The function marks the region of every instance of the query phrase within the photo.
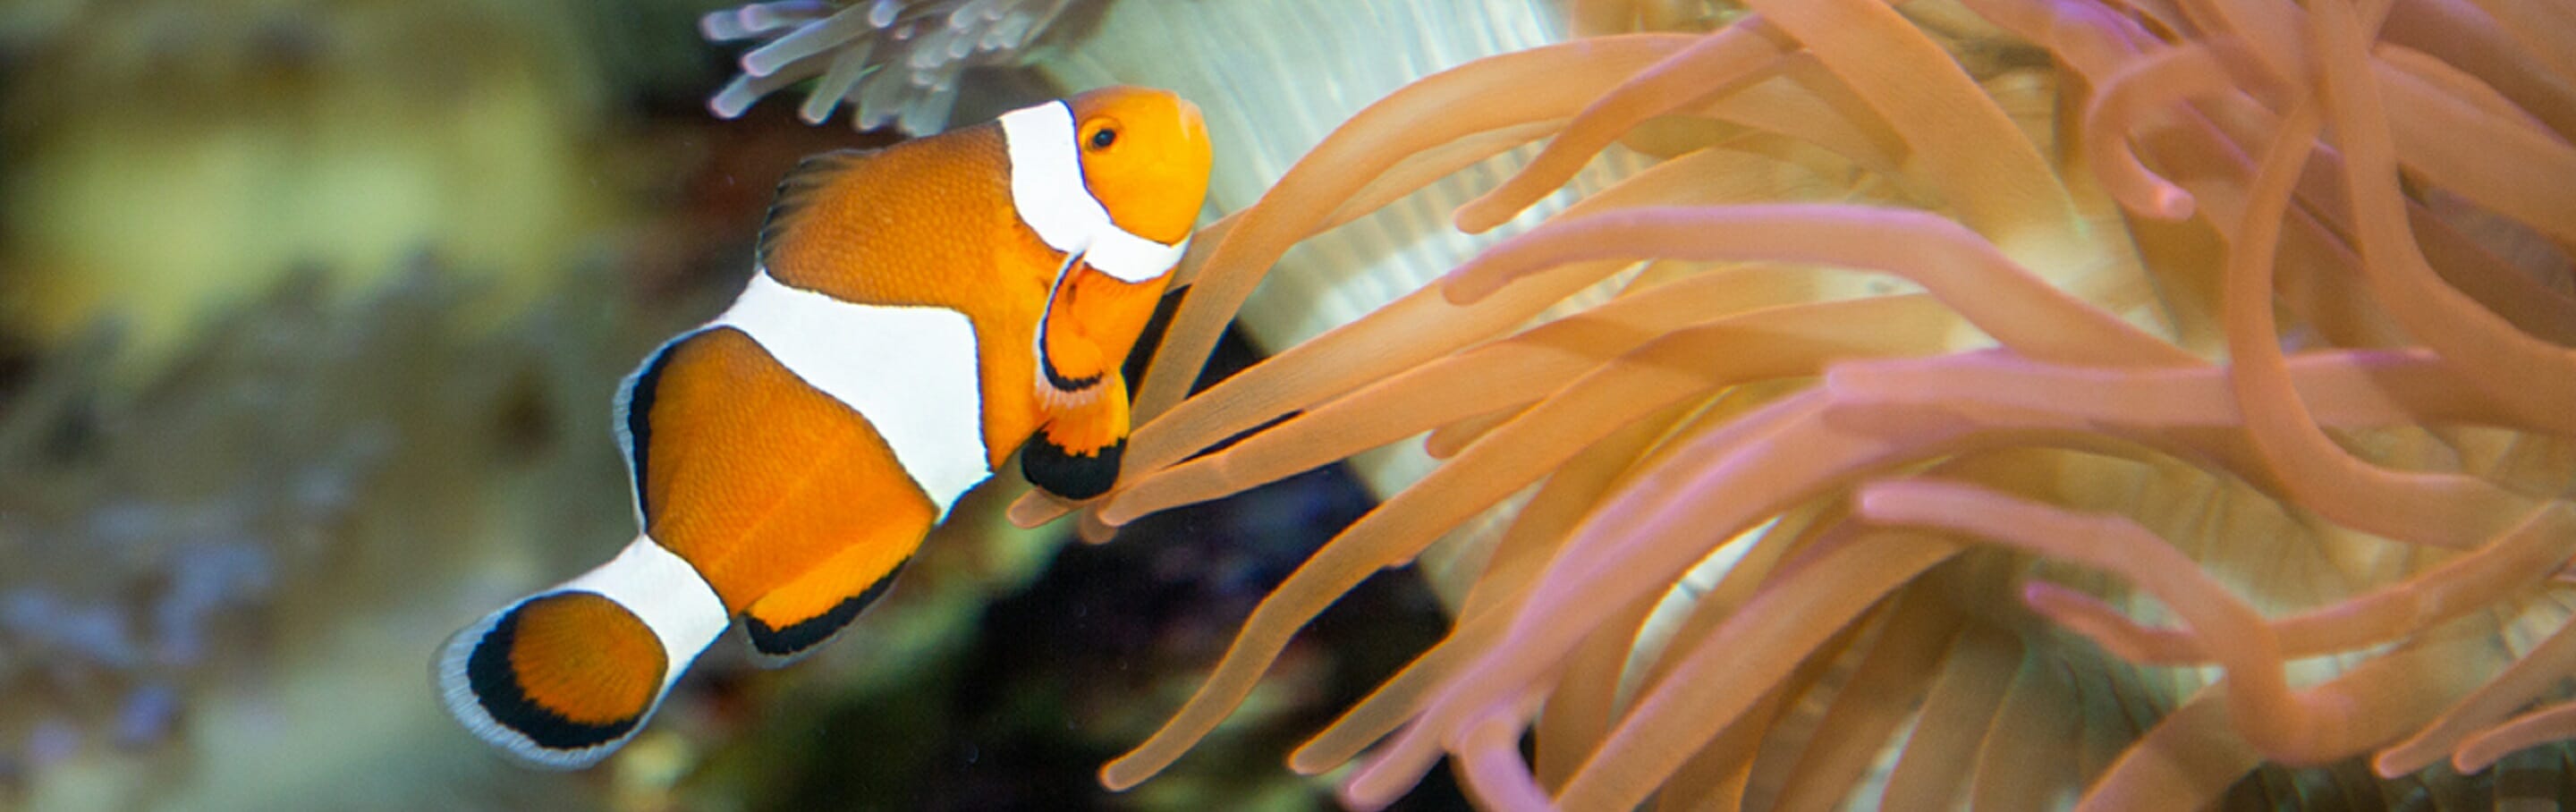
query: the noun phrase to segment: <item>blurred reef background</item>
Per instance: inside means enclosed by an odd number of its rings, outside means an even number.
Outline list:
[[[1022,486],[1009,474],[978,493],[856,631],[805,664],[777,672],[754,670],[731,640],[714,647],[640,739],[603,768],[566,776],[510,766],[438,711],[425,672],[437,642],[476,614],[600,560],[633,532],[608,421],[612,387],[652,345],[714,313],[748,273],[749,244],[778,176],[803,155],[898,137],[803,122],[793,102],[709,113],[741,50],[701,39],[711,1],[13,0],[0,15],[0,809],[1305,809],[1329,806],[1326,781],[1281,770],[1280,755],[1441,633],[1438,602],[1406,572],[1380,578],[1318,623],[1229,733],[1171,776],[1124,795],[1099,789],[1094,770],[1149,731],[1216,657],[1249,607],[1317,543],[1372,503],[1342,468],[1313,472],[1240,500],[1159,516],[1101,547],[1067,545],[1067,530],[1014,531],[998,514]],[[885,97],[907,124],[973,119],[1055,93],[1048,74],[1019,66],[1096,24],[1100,4],[1051,3],[1047,20],[931,65],[948,81]],[[1434,783],[1407,805],[1455,807],[1455,789]],[[1249,363],[1254,351],[1236,341],[1210,375]],[[1356,92],[1327,122],[1377,94]]]

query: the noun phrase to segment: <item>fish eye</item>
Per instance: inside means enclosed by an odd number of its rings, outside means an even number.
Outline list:
[[[1104,127],[1092,133],[1089,139],[1089,146],[1095,150],[1105,149],[1114,144],[1117,138],[1117,132],[1114,128]]]

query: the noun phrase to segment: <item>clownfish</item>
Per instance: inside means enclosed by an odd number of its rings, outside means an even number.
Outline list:
[[[871,151],[844,150],[808,158],[784,179],[756,244],[756,269],[745,290],[715,319],[660,346],[625,380],[615,401],[615,428],[628,465],[640,534],[608,563],[486,616],[450,637],[432,666],[446,708],[475,736],[534,765],[567,769],[593,765],[636,735],[689,664],[739,617],[756,660],[772,667],[797,660],[834,636],[879,596],[956,501],[1020,450],[1025,478],[1052,493],[1079,500],[1105,492],[1116,475],[1130,424],[1121,368],[1183,253],[1205,195],[1212,155],[1199,109],[1169,92],[1116,86],[1010,112],[992,121]]]

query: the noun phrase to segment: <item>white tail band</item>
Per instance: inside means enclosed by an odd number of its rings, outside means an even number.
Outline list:
[[[667,691],[696,657],[730,626],[731,618],[720,598],[694,567],[647,536],[640,535],[612,560],[542,594],[576,591],[594,593],[612,600],[640,619],[661,641],[666,658],[661,690]]]

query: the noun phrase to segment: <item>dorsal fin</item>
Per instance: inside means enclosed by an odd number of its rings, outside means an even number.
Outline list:
[[[818,193],[846,173],[864,164],[878,150],[853,148],[830,151],[806,157],[782,177],[772,204],[766,214],[755,249],[755,260],[765,265],[774,246],[793,228],[806,207]]]

